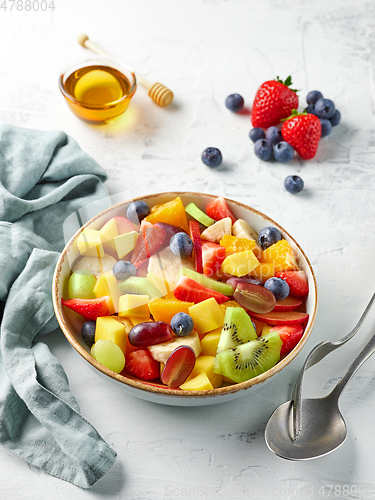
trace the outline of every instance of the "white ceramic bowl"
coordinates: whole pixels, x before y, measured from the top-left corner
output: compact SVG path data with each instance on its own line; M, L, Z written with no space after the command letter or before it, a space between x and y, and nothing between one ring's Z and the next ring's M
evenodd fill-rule
M142 381L134 377L118 374L106 368L91 357L89 348L83 341L80 334L80 330L84 320L74 313L61 305L61 298L67 298L67 283L74 263L79 256L76 246L75 241L84 228L100 229L104 223L114 216L125 216L128 205L134 200L145 200L150 207L173 199L180 195L184 206L193 201L202 210L217 196L199 193L174 192L149 195L120 203L100 213L85 224L70 240L63 251L55 269L52 292L55 311L59 324L67 339L76 352L88 363L93 367L94 371L128 393L140 398L157 403L180 406L197 406L215 404L231 400L251 392L279 373L297 356L306 342L312 330L315 321L317 310L317 293L316 282L312 267L305 254L298 244L279 224L260 212L239 202L227 199L228 204L234 215L245 220L258 232L265 226L275 226L280 230L283 236L291 245L297 256L300 267L304 270L307 276L310 290L306 303L306 311L310 315L302 338L298 344L290 353L271 369L256 377L244 382L212 390L192 392L171 389L156 383Z

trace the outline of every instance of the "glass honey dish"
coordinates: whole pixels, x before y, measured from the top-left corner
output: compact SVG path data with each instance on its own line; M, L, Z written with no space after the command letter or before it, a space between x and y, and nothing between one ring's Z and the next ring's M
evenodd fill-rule
M59 88L72 112L79 118L91 124L102 124L113 120L124 113L128 107L137 87L137 83L135 75L131 68L123 62L109 56L95 56L70 63L61 73L59 81Z

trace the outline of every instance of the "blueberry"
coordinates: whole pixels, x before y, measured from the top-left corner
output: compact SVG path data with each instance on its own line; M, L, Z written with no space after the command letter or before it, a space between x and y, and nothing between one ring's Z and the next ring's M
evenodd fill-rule
M82 338L86 344L90 347L94 344L95 340L96 321L92 320L89 320L84 323L81 328L81 334Z
M288 283L282 279L277 277L273 277L271 278L270 278L265 282L264 287L266 288L273 293L277 301L278 300L282 300L286 298L289 294L290 289Z
M292 146L288 143L284 141L280 141L274 148L274 156L275 160L282 163L286 163L292 160L292 159L294 155L294 150Z
M209 147L204 150L202 154L201 158L204 164L212 168L216 168L220 166L222 162L222 155L219 149L213 147Z
M335 112L331 118L329 119L332 125L333 126L334 126L338 125L341 119L341 115L339 111L336 108Z
M310 105L315 105L315 104L319 99L323 99L323 96L321 92L319 91L314 90L314 91L309 92L306 98L306 102Z
M115 263L112 269L112 272L115 278L119 281L123 281L127 279L132 276L135 276L137 271L135 266L131 263L132 262L119 260L119 261Z
M141 201L136 201L132 203L131 203L128 208L126 214L128 219L134 224L138 225L150 212L150 210L148 206L145 202Z
M192 331L194 327L194 323L192 317L186 313L180 312L173 316L170 323L172 329L174 333L178 336L183 337L189 335Z
M271 159L273 155L273 148L271 144L265 139L259 139L255 142L254 147L254 151L257 157L261 159L266 161Z
M194 248L193 243L191 239L187 234L183 232L179 232L172 237L170 241L170 249L173 254L182 258L186 258L190 256Z
M332 124L330 120L325 118L319 118L319 119L321 123L321 136L322 138L330 134L332 129Z
M295 194L299 192L303 189L304 185L304 184L303 180L298 176L296 175L292 175L285 178L284 185L287 191L293 194Z
M244 105L244 100L242 96L238 94L230 94L226 99L225 104L228 109L234 112L237 112L243 109Z
M325 118L329 119L330 118L334 115L335 111L335 107L333 101L329 100L331 99L322 98L315 103L315 114L320 118Z
M259 139L263 139L265 138L265 134L263 130L263 129L257 127L252 129L251 129L249 133L249 136L253 143L254 143Z
M316 114L315 109L315 105L311 104L309 104L305 109L305 111L309 114L317 115Z
M273 145L275 145L280 142L283 138L280 130L275 126L272 126L267 129L265 133L265 137L268 142Z
M262 249L264 250L274 244L278 241L282 239L282 236L280 232L277 228L270 226L272 227L266 227L262 229L259 233L259 236L258 241Z

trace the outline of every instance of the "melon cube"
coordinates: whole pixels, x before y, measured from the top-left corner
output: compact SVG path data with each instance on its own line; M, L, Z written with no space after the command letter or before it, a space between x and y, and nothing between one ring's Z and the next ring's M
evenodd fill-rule
M77 239L77 247L80 253L81 254L87 256L101 257L104 255L104 251L100 236L100 232L95 230L86 228L82 232Z
M187 381L192 379L201 373L205 373L209 379L213 387L213 388L217 388L221 386L223 381L222 375L219 375L213 372L213 368L215 356L206 356L200 355L197 359L193 370L187 380Z
M149 318L149 307L148 309L149 295L140 295L126 294L120 296L119 302L119 306L118 315L121 316Z
M215 356L217 351L217 348L219 341L221 335L222 327L220 327L208 333L201 339L202 355L205 356Z
M114 238L114 242L118 257L121 259L130 253L135 247L136 242L140 234L136 231L131 231L131 232L119 235Z
M95 343L99 340L109 340L115 343L119 347L120 347L124 354L126 354L127 334L125 325L116 320L114 317L108 316L104 316L102 317L98 317L96 321L95 338Z
M214 389L209 379L206 374L207 373L201 373L195 377L194 378L183 383L180 387L180 389L188 391L193 391L210 390Z
M212 297L190 307L189 308L189 315L193 318L195 330L201 335L223 326L224 322L224 313L215 299Z

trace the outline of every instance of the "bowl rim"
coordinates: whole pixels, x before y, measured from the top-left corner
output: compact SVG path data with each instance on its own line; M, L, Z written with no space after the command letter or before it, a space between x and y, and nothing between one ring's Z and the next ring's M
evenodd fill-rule
M218 195L196 192L174 191L168 192L154 193L136 197L128 200L119 202L100 212L89 220L73 235L65 246L57 262L53 276L52 285L52 294L54 310L60 327L71 346L93 367L111 378L125 385L139 390L164 396L174 396L178 398L190 398L199 399L226 395L249 389L269 379L281 371L295 358L305 345L315 323L318 305L317 283L312 266L304 251L297 242L282 226L265 214L241 202L225 197L226 201L253 213L270 222L282 232L283 236L289 238L304 258L311 274L314 286L310 288L309 295L314 289L314 308L312 313L309 317L309 325L305 328L302 338L293 350L273 367L258 376L243 382L210 390L194 391L183 391L179 389L171 389L156 383L133 379L116 373L97 362L76 340L74 336L70 331L62 313L62 307L58 295L58 285L63 263L68 250L82 231L96 220L102 217L107 213L135 201L145 201L156 197L167 196L173 197L184 196L201 196L216 199Z

